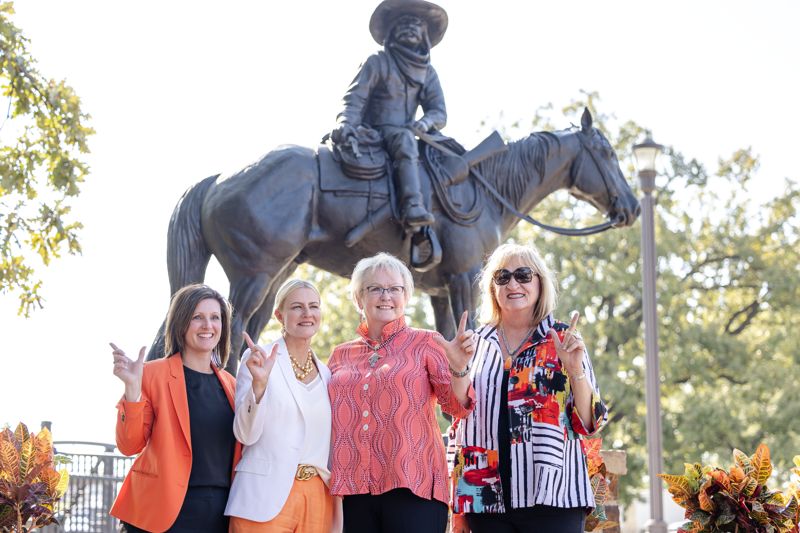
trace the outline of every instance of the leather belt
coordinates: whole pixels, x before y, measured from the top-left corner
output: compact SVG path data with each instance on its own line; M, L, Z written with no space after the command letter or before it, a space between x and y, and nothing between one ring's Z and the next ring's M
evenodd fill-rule
M295 479L303 481L308 480L320 474L314 466L310 465L300 464L297 468Z

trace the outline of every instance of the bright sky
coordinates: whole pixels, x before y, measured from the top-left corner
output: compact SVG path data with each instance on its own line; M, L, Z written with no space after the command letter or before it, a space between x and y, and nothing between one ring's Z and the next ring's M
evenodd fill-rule
M83 256L60 259L42 273L47 306L26 320L16 317L17 297L6 295L0 299L4 359L0 392L0 424L21 421L36 429L42 420L52 420L55 439L113 442L114 408L123 386L112 374L109 340L134 353L152 339L164 315L169 295L165 261L167 223L176 201L187 187L206 176L241 167L281 143L312 145L332 126L344 91L364 58L377 47L367 31L374 0L265 2L137 2L17 0L15 22L31 40L31 50L46 76L67 80L79 94L97 132L90 141L92 173L73 207L86 229L82 232ZM442 0L451 20L447 35L431 55L445 91L450 116L446 132L472 147L482 119L530 119L537 106L550 102L561 105L578 96L581 89L599 91L603 111L651 128L657 141L672 145L710 165L741 147L752 146L762 163L756 186L760 198L768 199L787 177L800 178L792 157L797 140L800 42L795 38L800 2L676 1L559 2ZM228 287L218 269L206 281L225 292Z

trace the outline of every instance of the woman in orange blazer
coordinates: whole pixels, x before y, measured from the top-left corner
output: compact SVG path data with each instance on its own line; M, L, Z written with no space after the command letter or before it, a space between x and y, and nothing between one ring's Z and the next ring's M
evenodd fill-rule
M177 291L171 301L165 328L165 358L144 364L145 347L141 349L137 360L131 360L113 342L114 374L125 384L125 393L117 406L116 441L121 453L128 455L139 454L124 481L110 513L121 520L130 532L191 532L226 533L229 521L224 515L233 469L241 454L241 449L232 432L235 396L235 378L222 369L230 352L231 307L217 291L203 285L190 285Z

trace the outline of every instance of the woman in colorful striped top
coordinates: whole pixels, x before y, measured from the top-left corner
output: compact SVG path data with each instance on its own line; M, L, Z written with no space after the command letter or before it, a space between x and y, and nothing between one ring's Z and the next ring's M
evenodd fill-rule
M407 327L403 311L413 291L413 279L407 267L392 255L382 253L358 262L351 278L352 297L365 319L358 328L358 338L335 348L328 365L332 374L329 386L332 413L331 494L343 497L344 528L347 533L443 533L447 524L449 492L445 452L434 410L437 400L444 411L458 417L466 417L472 408L474 394L468 378L468 362L474 353L474 333L465 329L466 315L462 316L458 334L448 343L438 333Z
M576 312L570 326L555 320L552 314L556 303L555 280L537 250L530 246L505 244L494 251L483 270L480 282L483 298L481 312L484 325L477 331L478 342L469 375L476 393L475 408L470 415L454 422L455 452L451 474L452 485L453 533L496 533L582 533L586 514L594 504L585 455L580 439L598 432L607 419L607 411L601 400L590 360L580 335L575 329L578 317Z

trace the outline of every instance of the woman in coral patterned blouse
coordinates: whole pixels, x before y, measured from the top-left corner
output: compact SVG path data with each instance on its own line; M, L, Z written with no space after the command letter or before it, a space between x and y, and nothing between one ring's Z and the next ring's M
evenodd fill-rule
M329 385L332 417L331 494L343 497L344 526L346 533L441 533L446 529L449 495L445 451L436 420L434 407L437 399L445 412L457 417L466 417L472 408L474 394L468 379L468 363L474 352L473 331L465 330L466 314L462 317L457 336L448 343L436 332L411 328L405 324L404 308L413 292L413 279L407 267L392 255L381 253L357 263L351 278L351 292L356 305L363 315L357 338L336 348L328 361L332 375Z
M483 294L481 312L485 325L477 330L478 341L470 375L476 394L475 408L466 419L455 421L455 451L452 472L453 533L581 533L587 512L595 504L581 439L598 431L606 421L607 411L600 398L591 363L580 335L575 329L577 313L569 326L554 319L556 292L554 279L536 248L507 243L494 251L483 270L480 283Z

